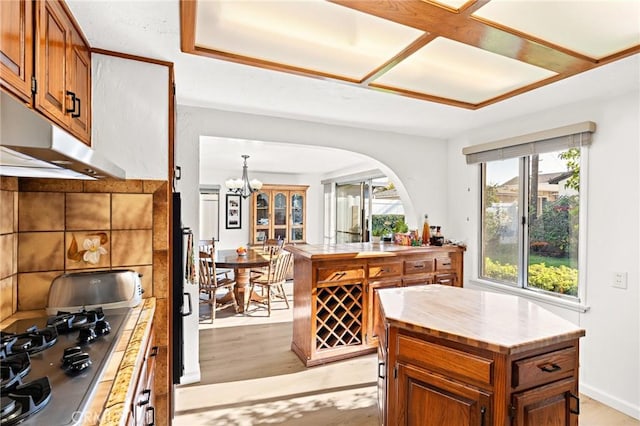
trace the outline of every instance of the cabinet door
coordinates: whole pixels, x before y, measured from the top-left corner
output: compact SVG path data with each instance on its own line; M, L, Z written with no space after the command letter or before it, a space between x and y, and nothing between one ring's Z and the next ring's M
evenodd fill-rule
M70 29L71 41L67 61L68 66L67 75L68 79L67 84L67 92L73 94L72 99L72 105L73 111L69 113L70 121L70 130L79 138L88 145L90 145L91 131L91 61L90 52L88 47L81 36L75 29Z
M288 197L288 191L281 191L277 190L272 193L273 222L272 226L273 238L281 240L287 241L288 227L289 220Z
M578 426L579 401L577 397L577 386L574 378L569 378L513 395L513 403L516 415L513 424L515 426L536 426L540 425L551 426Z
M306 238L305 231L305 217L306 213L305 204L305 196L303 192L296 191L292 191L289 193L290 201L290 233L288 241L291 242L304 242Z
M252 238L252 244L262 244L266 239L274 238L270 230L271 220L271 213L270 209L271 205L271 201L270 192L263 191L259 191L252 197L252 222L253 230L251 238Z
M0 81L3 87L9 90L24 101L29 102L31 95L31 79L33 71L33 29L32 0L1 0L0 5L0 43Z
M377 344L378 338L377 330L380 330L382 326L380 323L381 319L380 310L376 294L379 289L384 288L401 287L401 279L392 279L388 280L379 280L369 281L366 288L367 306L365 309L367 313L366 342L372 345Z
M488 426L492 424L491 415L491 395L476 388L452 381L419 368L403 364L398 364L397 400L395 402L395 420L390 416L388 424L414 426L443 426L454 425L458 426L469 425L477 426L482 425Z
M386 397L388 394L387 384L388 382L387 377L388 373L387 364L388 359L387 354L386 347L378 346L378 367L377 388L378 402L379 424L383 426L387 424L386 413L386 403L387 405Z
M72 27L64 9L58 1L38 1L37 7L36 36L37 34L36 53L37 90L34 106L52 120L67 128L67 108L73 108L72 103L66 93L67 81L67 53L71 38L70 31Z

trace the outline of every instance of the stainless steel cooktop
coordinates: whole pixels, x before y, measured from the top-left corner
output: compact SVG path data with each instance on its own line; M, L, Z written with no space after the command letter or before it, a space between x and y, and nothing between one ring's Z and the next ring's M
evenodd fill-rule
M87 412L87 406L95 391L96 386L102 375L125 323L132 309L128 308L104 309L104 315L111 328L110 333L96 338L92 343L78 344L79 330L74 330L67 333L59 333L55 344L40 352L30 354L31 364L31 370L22 380L24 384L42 377L48 377L51 387L51 400L38 412L29 416L21 425L29 426L36 425L68 426L81 424L90 415L89 420L97 421L100 413L93 413ZM62 359L65 349L74 346L80 346L83 352L88 353L92 364L80 373L70 374L62 368ZM19 320L2 330L3 332L18 333L23 333L29 328L35 325L38 329L47 327L47 316L36 318Z

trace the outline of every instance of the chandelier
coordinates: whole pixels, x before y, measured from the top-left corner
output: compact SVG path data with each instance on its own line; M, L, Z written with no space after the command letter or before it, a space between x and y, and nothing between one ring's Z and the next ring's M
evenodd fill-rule
M249 155L241 155L244 160L243 168L242 177L238 179L229 179L225 181L225 185L231 193L242 195L243 199L249 197L252 193L257 191L261 189L263 184L258 180L253 178L250 182L248 178L247 165L247 158L249 158Z

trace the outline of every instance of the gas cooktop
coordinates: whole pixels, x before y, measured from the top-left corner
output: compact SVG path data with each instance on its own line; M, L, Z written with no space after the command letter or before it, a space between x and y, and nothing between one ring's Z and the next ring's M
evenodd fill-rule
M2 368L2 426L15 424L67 426L81 424L85 419L98 420L99 413L86 412L87 405L91 398L131 310L127 308L105 309L96 308L89 311L63 312L54 315L16 321L1 331L0 364Z

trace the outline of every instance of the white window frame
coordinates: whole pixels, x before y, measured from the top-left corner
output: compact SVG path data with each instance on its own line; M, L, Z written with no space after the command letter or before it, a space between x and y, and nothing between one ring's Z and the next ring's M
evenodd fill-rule
M529 177L528 165L529 157L536 153L535 142L574 134L582 132L591 133L595 132L595 123L586 122L569 126L465 148L463 152L467 157L467 163L479 163L478 184L480 188L478 200L478 255L474 283L490 289L522 296L579 312L588 312L586 285L587 273L587 236L588 164L590 136L587 143L577 146L581 148L580 161L579 236L578 259L578 289L577 296L570 296L537 289L528 286L524 279L525 262L529 260L524 252L528 245L528 225L519 220L518 229L518 284L509 284L492 280L482 277L481 273L483 266L483 199L484 193L483 164L503 158L519 158L519 176L526 179L520 179L519 190L519 218L523 217L523 209L527 210L528 221L528 181ZM502 155L511 149L511 155ZM523 155L513 155L513 152L519 153Z

